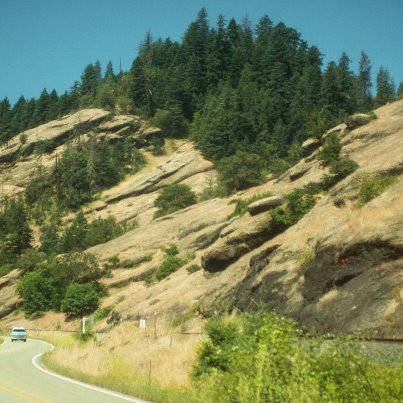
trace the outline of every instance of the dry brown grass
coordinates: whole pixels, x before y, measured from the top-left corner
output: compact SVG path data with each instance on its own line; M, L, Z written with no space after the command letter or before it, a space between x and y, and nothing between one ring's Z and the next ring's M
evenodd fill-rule
M71 336L59 333L44 336L46 339L53 343L56 347L48 358L48 362L55 364L55 366L65 368L73 372L77 371L91 376L100 377L106 376L118 379L133 379L139 377L150 382L155 382L164 388L181 388L189 385L189 375L195 356L197 347L202 337L201 335L187 335L176 332L166 323L162 322L156 324L152 323L146 330L138 329L138 321L124 322L106 334L97 334L96 339L83 343Z

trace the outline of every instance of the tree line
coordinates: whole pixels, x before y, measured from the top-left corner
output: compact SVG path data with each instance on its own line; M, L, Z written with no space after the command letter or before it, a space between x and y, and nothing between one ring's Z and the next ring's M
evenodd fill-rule
M153 39L151 33L147 33L129 71L116 74L110 61L103 72L99 62L91 63L85 68L80 81L75 82L69 90L60 95L54 90L49 93L45 88L38 99L27 100L22 95L12 107L6 97L0 103L0 143L5 142L14 135L83 107L102 107L124 113L135 113L145 117L162 116L176 129L186 133L187 123L193 123L192 134L207 157L215 159L234 154L234 149L261 149L261 145L267 146L272 154L286 156L293 142L301 142L306 136L316 134L352 112L360 111L364 112L403 96L403 82L397 89L387 69L381 66L376 77L376 95L372 96L371 63L365 52L361 52L358 73L351 71L349 55L343 53L337 62L331 61L324 67L320 50L302 39L300 33L282 23L274 24L267 15L263 16L255 26L246 18L239 22L220 15L215 26L210 26L206 10L202 7L195 21L190 23L180 42L169 39Z

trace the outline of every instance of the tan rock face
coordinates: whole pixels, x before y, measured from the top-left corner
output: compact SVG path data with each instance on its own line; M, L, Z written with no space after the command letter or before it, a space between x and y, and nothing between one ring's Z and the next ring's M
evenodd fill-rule
M360 113L361 114L355 114L345 119L345 123L347 127L348 130L353 130L359 127L367 124L371 121L371 117L369 115Z
M17 282L19 278L19 271L15 270L0 278L0 319L14 311L18 305L21 301L16 291L15 287Z
M267 211L277 206L279 206L284 203L284 199L282 197L278 196L272 196L257 201L253 203L248 206L248 210L249 214L254 215L259 214L265 211Z
M320 180L328 170L316 158L315 153L302 160L279 178L230 197L209 200L153 221L153 203L161 188L170 183L187 183L200 193L214 182L212 164L204 160L191 143L184 144L173 155L158 158L158 162L103 193L102 200L90 206L89 217L114 215L118 220L137 219L140 226L118 238L89 250L103 261L117 254L122 264L105 282L109 288L109 296L103 301L104 306L116 303L115 318L136 318L149 315L171 317L185 312L194 307L205 315L212 314L224 300L242 308L254 306L252 302L265 302L271 308L295 318L312 332L360 333L366 335L403 337L403 208L403 100L376 110L377 119L348 132L344 123L330 130L339 134L343 145L342 156L348 156L359 164L358 170L333 187L328 193L318 195L315 207L296 224L280 234L272 234L270 212L265 210L254 216L247 213L230 221L226 218L234 209L231 200L269 191L279 199L294 189ZM396 175L396 181L380 195L363 206L356 205L359 179L370 171ZM189 263L160 282L147 284L144 280L156 270L163 257L162 249L171 242L177 244L181 256L189 258ZM201 266L200 270L190 273L186 269L191 265ZM13 168L22 172L22 162L18 161ZM5 292L11 288L4 286L0 291L1 302ZM0 173L13 175L13 169Z
M107 194L106 203L110 204L129 197L153 192L169 184L178 183L183 181L197 174L212 170L213 164L205 160L201 157L200 153L196 151L191 143L187 143L181 147L163 164L157 167L151 171L133 176L131 180L126 182L125 186Z

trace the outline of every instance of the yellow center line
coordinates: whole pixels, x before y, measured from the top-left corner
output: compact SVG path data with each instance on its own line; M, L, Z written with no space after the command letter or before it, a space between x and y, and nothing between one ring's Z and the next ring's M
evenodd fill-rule
M53 403L49 400L47 400L43 398L30 393L28 393L12 384L5 383L5 382L0 380L0 390L3 390L15 396L19 397L23 399L29 403Z

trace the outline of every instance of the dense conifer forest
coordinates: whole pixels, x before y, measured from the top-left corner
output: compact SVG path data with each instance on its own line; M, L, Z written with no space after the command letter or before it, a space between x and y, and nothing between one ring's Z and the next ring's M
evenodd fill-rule
M180 42L160 38L154 39L148 31L129 72L115 72L110 61L103 71L99 61L86 66L80 80L76 82L62 95L44 88L38 99L25 99L22 95L12 107L6 97L0 103L0 143L7 142L12 136L81 108L100 107L123 113L134 113L153 120L164 127L168 135L191 135L207 158L216 160L233 155L238 150L263 153L269 164L278 158L292 161L295 157L295 146L309 136L317 135L347 115L357 111L364 112L403 96L403 82L396 88L387 68L381 67L376 77L375 96L372 96L371 63L365 51L360 54L358 73L353 72L348 54L343 53L338 60L323 66L323 55L317 47L309 45L296 30L282 23L274 24L266 14L254 26L246 17L240 22L220 15L214 27L209 24L207 11L203 8L189 25Z

